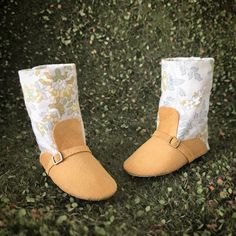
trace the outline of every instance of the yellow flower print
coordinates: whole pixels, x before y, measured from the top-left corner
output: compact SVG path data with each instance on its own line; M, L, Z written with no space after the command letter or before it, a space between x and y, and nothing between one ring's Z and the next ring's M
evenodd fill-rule
M162 75L161 90L164 91L168 90L167 89L167 81L168 83L167 79L168 81L167 73L163 71L162 74Z
M71 95L73 91L73 86L69 84L68 86L67 83L63 81L62 82L56 83L46 84L48 85L44 84L44 90L45 90L53 97L59 98L60 97L68 97L68 99Z
M72 113L73 112L75 112L79 110L79 106L78 102L74 102L71 106Z
M23 88L23 90L26 102L34 102L38 103L42 101L43 97L42 98L42 94L35 86L29 85L25 85L21 88Z
M195 108L199 106L201 102L201 95L199 91L195 92L197 91L194 91L192 96L191 99L188 100L184 99L186 100L181 100L180 104L181 103L184 106L190 109Z
M42 120L44 123L51 122L55 122L59 117L56 112L52 113L49 113L45 116L44 117Z
M39 69L35 69L35 74L37 77L40 73L40 70Z
M37 129L41 134L43 136L47 134L49 130L51 130L54 125L59 118L59 114L58 116L57 112L50 112L52 113L48 113L42 118L41 122L39 122L35 123L35 125Z
M65 112L64 105L58 102L56 102L54 103L49 105L49 108L54 109L56 109L60 114L61 117L64 113Z
M42 124L44 123L36 123L35 126L41 135L44 136L46 134L47 130L46 130L44 125Z
M43 85L47 87L50 87L51 86L53 82L53 78L50 74L49 72L45 72L44 74L40 76L39 82Z

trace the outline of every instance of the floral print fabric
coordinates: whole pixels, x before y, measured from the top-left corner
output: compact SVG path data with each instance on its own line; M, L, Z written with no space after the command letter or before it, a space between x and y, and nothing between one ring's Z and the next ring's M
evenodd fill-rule
M159 107L164 106L175 108L180 113L180 119L178 128L177 137L182 140L200 137L205 143L209 149L208 141L207 114L208 116L210 94L212 86L214 62L214 58L201 58L195 57L183 58L179 58L171 58L163 59L161 63L162 67L162 78L161 87L162 93L159 105Z
M75 64L54 64L52 65L48 65L38 66L31 69L21 70L19 72L20 81L22 88L26 107L31 120L33 130L38 144L41 151L49 151L53 153L57 151L52 139L52 131L55 124L58 121L70 118L77 118L81 119L82 129L84 134L84 129L78 99L78 93L76 69Z

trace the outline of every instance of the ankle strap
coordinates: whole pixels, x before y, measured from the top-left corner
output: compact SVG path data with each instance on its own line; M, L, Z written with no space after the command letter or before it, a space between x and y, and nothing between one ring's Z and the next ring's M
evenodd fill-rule
M193 154L191 150L186 144L183 143L185 142L178 139L174 136L171 136L166 133L156 130L153 135L154 136L166 142L173 148L181 152L186 159L188 163L192 162L195 158L194 152Z
M46 172L49 176L49 173L52 168L53 167L59 164L65 160L66 159L78 153L84 152L88 152L91 153L91 152L88 146L84 145L80 145L82 146L77 146L60 151L57 151L57 152L53 154L48 152L45 152L41 153L40 158L40 162L45 169Z

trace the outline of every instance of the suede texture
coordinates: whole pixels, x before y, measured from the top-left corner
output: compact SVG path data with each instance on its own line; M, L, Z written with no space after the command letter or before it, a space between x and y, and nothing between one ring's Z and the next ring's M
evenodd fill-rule
M124 162L123 166L126 171L131 175L141 177L148 177L164 175L175 171L187 164L191 162L208 151L207 147L201 139L197 138L186 140L180 140L176 139L176 136L178 128L179 118L179 114L177 110L173 108L162 106L159 110L159 122L157 130L149 140L148 140L140 147Z
M40 155L40 162L55 184L65 192L75 197L86 200L97 201L109 198L117 191L117 185L115 181L96 158L92 154L89 148L84 144L82 133L80 119L66 119L68 120L61 121L56 124L53 130L52 136L58 151L62 156L62 161L58 153L54 155L54 160L59 162L58 164L54 164L52 158L52 153L44 152Z

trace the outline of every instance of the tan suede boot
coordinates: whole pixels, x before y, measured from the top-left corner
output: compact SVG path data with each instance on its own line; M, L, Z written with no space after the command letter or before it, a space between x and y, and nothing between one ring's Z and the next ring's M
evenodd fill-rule
M143 177L164 175L175 171L206 153L209 149L208 140L207 115L208 115L210 93L212 85L214 58L201 58L191 57L189 58L171 58L162 60L162 93L159 106L157 128L152 137L148 140L131 155L124 163L124 168L130 175Z
M85 137L84 128L79 106L76 69L75 64L57 64L53 65L48 65L38 66L31 69L18 71L28 113L30 117L34 133L41 152L40 161L46 172L57 186L67 193L78 198L88 200L101 200L109 198L116 192L117 188L116 182L97 160L95 159L85 141Z

